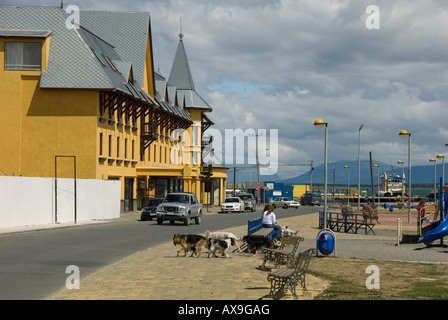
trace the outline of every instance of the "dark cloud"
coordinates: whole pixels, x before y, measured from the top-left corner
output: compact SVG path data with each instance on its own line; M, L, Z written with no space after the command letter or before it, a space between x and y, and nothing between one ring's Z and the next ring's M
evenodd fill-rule
M215 110L210 116L216 123L215 128L222 130L229 128L279 129L279 161L285 163L313 161L323 162L323 130L316 130L312 123L317 117L329 122L329 160L334 161L345 159L353 160L357 155L358 129L361 123L366 124L362 131L362 158L367 159L371 150L375 158L386 163L407 157L407 142L397 137L401 128L413 133L413 164L426 164L429 158L446 151L444 145L448 138L446 123L448 95L447 57L448 53L448 2L444 0L375 0L380 12L380 30L368 30L364 24L368 16L365 9L373 2L362 0L276 0L241 0L218 1L176 0L138 1L98 0L93 2L70 1L84 10L147 10L151 12L155 66L168 76L177 45L181 16L184 41L197 90ZM13 5L58 5L60 1L9 1Z

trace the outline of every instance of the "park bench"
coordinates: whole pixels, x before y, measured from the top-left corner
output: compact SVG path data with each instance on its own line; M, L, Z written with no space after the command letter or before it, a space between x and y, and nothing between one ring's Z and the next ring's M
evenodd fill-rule
M263 254L263 263L258 268L262 270L267 270L266 264L268 261L274 263L276 269L281 265L287 265L292 263L299 246L300 242L304 240L304 237L294 236L288 237L282 237L281 243L280 247L276 249L270 248L265 248ZM285 249L286 246L292 247L292 249L288 250Z
M358 233L358 230L362 228L365 232L365 234L367 234L371 232L375 235L375 233L373 229L376 224L377 223L372 222L368 215L366 214L352 214L351 218L346 217L344 228L344 232L347 233L351 231L353 233ZM370 219L370 222L367 221Z
M363 207L362 213L367 215L370 220L371 223L373 221L371 220L376 220L378 224L379 223L378 218L378 211L377 209L372 207L372 204L368 203L370 204L364 204Z
M266 228L262 227L262 218L261 216L248 221L248 237L265 237L271 240L272 240L272 236L273 234L274 228ZM248 244L247 248L250 253L250 246ZM263 253L263 247L260 252Z
M275 299L279 299L289 290L292 294L295 299L297 299L296 288L299 284L306 292L306 274L308 266L312 256L316 253L316 249L310 248L303 252L298 253L297 257L293 261L293 263L286 268L282 268L271 271L268 275L267 279L271 284L270 290L268 297Z
M356 234L361 229L365 231L365 234L369 234L371 232L375 235L373 228L375 227L376 223L371 221L371 219L369 223L369 218L367 214L344 213L332 212L327 212L327 226L324 227L324 212L319 212L319 229L328 228L334 231L347 233L351 232Z

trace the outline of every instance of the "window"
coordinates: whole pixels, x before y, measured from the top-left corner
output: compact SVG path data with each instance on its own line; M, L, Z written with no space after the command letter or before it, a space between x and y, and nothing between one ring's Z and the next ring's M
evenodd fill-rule
M162 163L162 146L160 146L159 149L159 163Z
M134 155L135 147L135 143L134 142L136 141L132 140L132 145L131 156L133 161L134 159Z
M103 133L100 133L99 149L99 154L102 155L103 153Z
M117 149L117 158L121 157L120 156L120 139L121 138L117 137L117 141L116 145Z
M41 43L37 42L5 42L5 70L41 70Z
M125 141L124 152L124 158L127 159L127 150L128 146L127 148L128 143L128 139L126 137Z
M108 152L108 156L111 157L112 153L112 137L113 136L109 135L109 141Z
M200 129L196 126L194 126L193 128L192 145L194 146L198 146L198 129Z

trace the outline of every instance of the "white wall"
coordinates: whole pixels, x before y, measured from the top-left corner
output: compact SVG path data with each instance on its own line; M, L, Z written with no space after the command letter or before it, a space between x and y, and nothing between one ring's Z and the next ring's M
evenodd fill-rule
M74 222L75 216L74 179L57 179L57 212L55 208L55 178L16 177L0 176L0 228L54 223L57 215L57 223ZM112 180L76 179L77 193L76 199L77 211L76 220L80 221L119 218L120 212L121 181Z

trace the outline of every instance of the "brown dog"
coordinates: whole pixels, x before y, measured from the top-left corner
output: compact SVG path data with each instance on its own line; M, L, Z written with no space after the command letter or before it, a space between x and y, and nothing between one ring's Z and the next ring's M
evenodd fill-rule
M206 238L200 235L189 234L187 235L175 234L173 237L173 243L176 247L176 245L180 245L182 247L177 250L177 256L179 256L180 251L184 251L185 252L185 256L187 256L187 251L192 251L191 256L196 253L196 254L198 258L201 254L202 249L206 243Z

